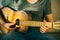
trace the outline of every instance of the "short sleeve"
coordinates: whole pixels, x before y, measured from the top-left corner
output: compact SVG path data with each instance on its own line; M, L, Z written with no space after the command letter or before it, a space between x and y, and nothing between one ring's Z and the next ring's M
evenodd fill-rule
M9 3L12 1L10 0L1 0L0 3L3 7L9 5Z
M2 2L2 0L0 0L0 9L3 7Z
M47 0L44 8L44 14L46 15L51 13L51 0Z

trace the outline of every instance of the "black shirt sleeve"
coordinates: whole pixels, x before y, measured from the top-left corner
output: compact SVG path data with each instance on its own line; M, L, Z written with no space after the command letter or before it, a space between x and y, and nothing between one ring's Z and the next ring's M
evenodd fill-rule
M44 15L46 15L51 13L51 0L47 0L44 8Z

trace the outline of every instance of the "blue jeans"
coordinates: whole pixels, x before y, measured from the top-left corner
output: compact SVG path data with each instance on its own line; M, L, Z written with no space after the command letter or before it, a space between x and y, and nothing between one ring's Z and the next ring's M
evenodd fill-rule
M41 32L37 29L33 28L31 29L26 33L13 32L8 33L8 34L3 36L1 39L2 40L55 40L52 36L47 33L44 34L40 33ZM33 31L33 29L34 29L34 30Z

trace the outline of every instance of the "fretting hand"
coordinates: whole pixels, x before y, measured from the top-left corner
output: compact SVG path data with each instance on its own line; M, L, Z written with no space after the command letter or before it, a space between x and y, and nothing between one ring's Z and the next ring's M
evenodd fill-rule
M49 28L48 26L41 26L40 28L40 32L43 33L47 32Z

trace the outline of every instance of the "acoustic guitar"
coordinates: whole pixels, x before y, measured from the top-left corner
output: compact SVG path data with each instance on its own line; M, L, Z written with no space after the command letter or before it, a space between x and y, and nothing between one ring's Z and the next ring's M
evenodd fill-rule
M48 28L60 29L60 22L45 22L47 23L36 21L31 21L27 20L29 19L27 14L25 13L27 12L21 11L14 11L7 7L6 7L2 9L2 11L6 19L10 21L9 22L13 23L14 25L17 21L18 22L16 26L14 27L19 28L19 32L26 32L28 30L28 26L31 27L40 27L42 25L50 27ZM3 31L5 34L9 32L9 30L3 26L2 25L1 23L1 27Z

